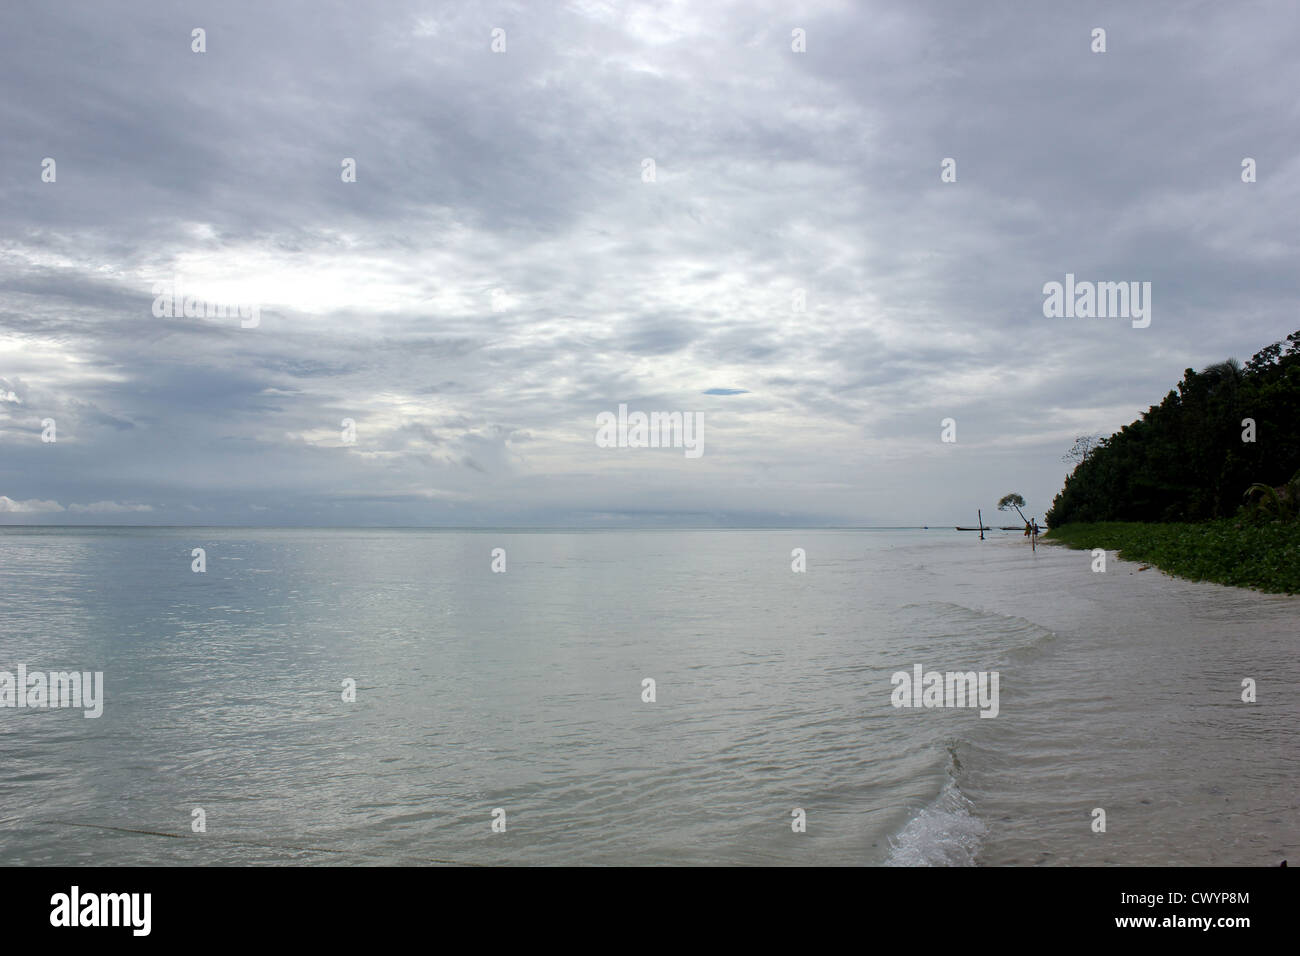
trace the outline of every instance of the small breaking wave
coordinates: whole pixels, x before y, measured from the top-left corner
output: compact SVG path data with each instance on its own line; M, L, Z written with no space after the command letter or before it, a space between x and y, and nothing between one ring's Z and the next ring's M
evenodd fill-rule
M935 800L907 822L896 836L890 839L891 853L886 866L973 866L987 830L986 824L975 814L972 802L961 791L955 778L960 766L954 746L947 747L950 759L949 780Z
M942 637L965 636L995 637L997 643L993 645L994 652L1016 659L1035 657L1050 646L1057 638L1056 632L1027 618L946 601L904 604L901 611L923 612L927 620L918 626L918 631L936 636L935 632L943 628L950 629L943 633Z

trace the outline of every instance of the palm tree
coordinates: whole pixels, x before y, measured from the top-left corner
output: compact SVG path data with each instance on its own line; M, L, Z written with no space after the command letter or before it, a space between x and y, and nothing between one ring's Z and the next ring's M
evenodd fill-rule
M1300 470L1283 487L1281 496L1274 487L1261 483L1253 483L1243 495L1248 498L1258 494L1264 495L1271 506L1271 509L1278 519L1285 521L1291 520L1297 516L1297 507L1300 503Z
M1202 374L1220 379L1240 379L1244 373L1239 361L1233 357L1224 361L1210 365L1203 370Z
M1201 374L1216 380L1239 381L1244 374L1240 362L1234 358L1230 358L1224 361L1212 364L1204 369Z

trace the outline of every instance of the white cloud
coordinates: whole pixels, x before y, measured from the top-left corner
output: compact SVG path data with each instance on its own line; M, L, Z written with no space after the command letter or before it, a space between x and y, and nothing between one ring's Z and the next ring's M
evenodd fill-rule
M0 496L0 513L26 513L59 512L66 510L57 501L30 499L26 500L15 500L5 496Z

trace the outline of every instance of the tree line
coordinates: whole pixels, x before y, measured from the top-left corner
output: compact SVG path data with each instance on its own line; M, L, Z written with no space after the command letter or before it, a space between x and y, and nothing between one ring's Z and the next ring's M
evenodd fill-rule
M1244 367L1233 358L1198 372L1188 368L1178 386L1137 420L1105 439L1077 442L1071 460L1079 460L1045 517L1052 527L1074 522L1131 521L1162 522L1202 521L1233 516L1246 504L1254 515L1269 504L1262 495L1260 505L1246 502L1253 484L1280 489L1282 500L1295 514L1297 484L1290 483L1300 469L1300 334L1300 330L1258 351ZM1276 504L1277 494L1268 496Z

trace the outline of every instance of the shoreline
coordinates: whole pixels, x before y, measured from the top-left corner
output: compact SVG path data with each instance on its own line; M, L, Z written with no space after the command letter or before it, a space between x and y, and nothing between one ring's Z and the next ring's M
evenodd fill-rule
M1300 757L1289 742L1300 711L1291 689L1300 684L1293 623L1300 614L1300 596L1267 593L1161 573L1144 575L1133 561L1110 555L1105 573L1092 572L1092 555L1061 546L1038 554L987 541L978 559L971 555L970 606L1033 623L1051 634L1033 646L1003 657L1003 711L996 721L972 721L956 741L957 785L987 829L974 865L1234 865L1275 867L1300 852L1300 824L1293 793ZM1024 597L1009 611L997 579L1019 578ZM1091 813L1099 807L1107 814L1107 832L1091 830Z
M1062 525L1042 536L1042 540L1076 550L1104 549L1124 560L1148 564L1181 580L1210 582L1264 593L1300 595L1300 525L1286 524L1251 525L1232 518L1203 523L1140 523L1118 522Z

